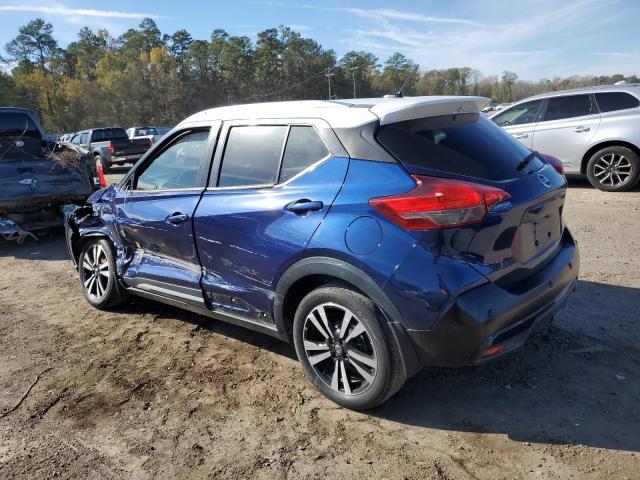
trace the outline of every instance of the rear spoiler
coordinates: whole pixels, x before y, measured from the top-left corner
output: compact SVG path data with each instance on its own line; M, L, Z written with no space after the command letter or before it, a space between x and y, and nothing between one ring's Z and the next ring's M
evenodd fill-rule
M370 111L378 117L381 125L420 118L460 113L479 113L483 107L489 103L490 99L485 97L471 96L431 96L427 97L408 97L392 98L386 99L370 107Z

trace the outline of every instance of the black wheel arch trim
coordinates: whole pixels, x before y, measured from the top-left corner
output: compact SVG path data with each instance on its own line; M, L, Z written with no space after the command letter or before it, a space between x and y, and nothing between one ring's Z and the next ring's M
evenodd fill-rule
M276 287L274 301L274 319L279 331L288 332L289 326L284 317L284 304L286 296L292 286L299 280L312 275L325 275L334 277L350 284L359 289L375 303L384 315L394 338L396 346L400 354L404 373L408 378L418 373L422 366L402 323L400 313L379 285L364 271L345 261L330 257L307 257L293 264L281 276Z

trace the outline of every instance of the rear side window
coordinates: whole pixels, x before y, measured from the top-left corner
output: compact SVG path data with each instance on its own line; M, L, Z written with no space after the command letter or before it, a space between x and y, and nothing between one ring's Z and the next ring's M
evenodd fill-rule
M288 126L260 126L237 126L230 129L223 157L218 186L223 187L261 185L272 185L277 182L278 172Z
M35 124L29 116L23 113L17 112L2 112L0 115L0 138L7 138L27 137L41 139L42 137L40 132Z
M591 95L572 95L574 96L554 97L549 99L544 119L544 121L548 121L569 118L579 117L589 115L596 112L591 99Z
M502 127L532 123L537 121L537 115L539 107L542 102L541 100L536 100L514 106L503 112L491 118L495 123Z
M596 93L595 95L598 106L601 112L608 112L633 108L640 106L640 100L632 95L624 92L608 92L606 93Z
M542 162L535 157L529 164L527 169L518 170L517 165L529 155L530 151L495 124L480 114L457 114L405 121L382 126L377 135L378 141L403 164L449 173L497 181L518 177L526 174L528 169L537 170L543 166Z
M283 158L279 182L285 182L329 155L329 151L317 132L313 126L291 126Z

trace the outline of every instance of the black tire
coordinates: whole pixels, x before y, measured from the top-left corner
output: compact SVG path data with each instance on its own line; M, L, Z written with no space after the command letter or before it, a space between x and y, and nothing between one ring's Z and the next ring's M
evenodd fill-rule
M103 173L105 174L109 173L112 166L111 162L104 158L99 155L95 156L96 165L101 164L102 166Z
M370 299L358 292L342 286L326 286L310 292L300 303L295 315L293 327L293 339L297 355L307 375L313 383L323 394L336 403L345 407L356 410L373 408L390 398L404 383L406 379L402 367L400 356L385 318ZM321 333L309 318L312 312L317 320L318 308L322 308L333 336L326 335L325 322L321 325L324 330L316 344L309 335ZM315 350L307 350L309 345L321 346L323 350L318 350L320 356L325 356L329 350L330 356L312 365L308 357L319 358ZM362 353L368 353L366 358L368 363L375 359L375 368L354 359L352 355L359 355L362 360ZM347 311L352 314L345 330L340 328L342 324L341 315ZM366 332L349 340L350 336L364 327ZM360 373L363 368L372 380L368 382ZM341 343L340 352L336 353L335 347L337 343Z
M109 309L122 304L128 297L127 293L120 284L116 276L115 254L111 243L104 238L88 240L82 247L78 260L78 269L81 288L85 299L94 307L98 309Z
M589 159L586 170L589 181L593 186L601 190L611 192L620 192L632 189L637 183L640 176L640 159L636 152L628 148L620 146L610 146L598 151ZM612 162L613 167L607 167L606 162ZM619 181L624 175L624 182ZM616 161L618 166L616 170Z

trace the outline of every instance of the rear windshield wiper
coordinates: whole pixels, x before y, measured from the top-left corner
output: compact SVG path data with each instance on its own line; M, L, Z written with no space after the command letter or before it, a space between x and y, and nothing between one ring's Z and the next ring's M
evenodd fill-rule
M539 155L539 152L535 151L533 151L522 160L516 167L517 171L521 170L527 166L533 158Z

